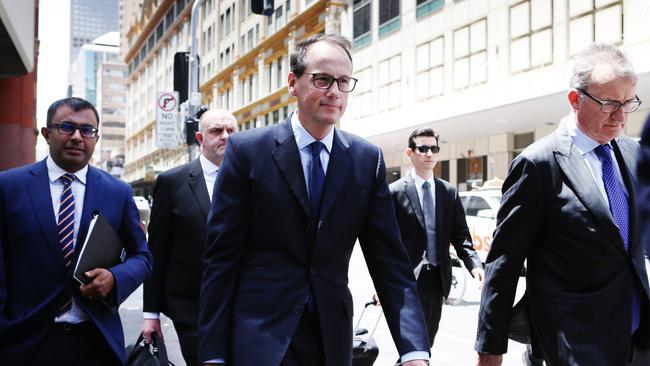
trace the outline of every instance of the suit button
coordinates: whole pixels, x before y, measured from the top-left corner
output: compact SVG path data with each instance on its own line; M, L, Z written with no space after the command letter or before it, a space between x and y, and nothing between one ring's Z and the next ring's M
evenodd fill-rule
M301 313L302 308L303 307L299 305L295 305L292 309L291 313L292 312L295 315L297 315Z

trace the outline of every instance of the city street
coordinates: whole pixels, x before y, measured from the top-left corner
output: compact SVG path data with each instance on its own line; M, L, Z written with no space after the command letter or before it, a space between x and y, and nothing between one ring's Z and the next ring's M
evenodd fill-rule
M431 365L442 366L475 365L476 357L473 347L475 337L480 294L477 283L467 273L468 277L467 289L463 301L457 306L446 305L443 309L441 324L432 352ZM355 309L354 325L356 324L365 303L370 300L374 291L359 245L357 245L351 259L349 277L349 286L354 297ZM125 329L126 339L127 344L135 342L140 330L142 315L141 308L142 291L140 287L121 307L120 311ZM378 358L374 365L381 366L388 366L393 365L398 356L385 320L382 318L374 336L380 351ZM171 321L163 317L163 330L170 360L177 366L184 365ZM504 358L504 366L515 366L522 365L521 354L524 348L521 344L510 341L508 351ZM370 307L361 323L361 327L371 329L380 310L374 307Z

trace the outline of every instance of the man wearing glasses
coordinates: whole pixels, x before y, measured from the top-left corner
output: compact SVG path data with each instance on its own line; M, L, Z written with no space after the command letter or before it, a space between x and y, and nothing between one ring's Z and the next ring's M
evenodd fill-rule
M476 345L479 365L499 365L507 348L508 333L518 276L523 263L527 258L526 295L522 308L528 315L531 335L539 347L547 365L649 365L650 331L648 281L636 218L635 183L638 143L622 134L628 114L637 109L641 102L635 93L637 76L623 53L611 45L595 44L576 56L568 99L572 110L556 131L525 149L513 162L504 184L497 225L486 265L486 278L482 294Z
M425 317L429 339L429 347L433 346L441 315L443 301L449 294L451 283L451 260L448 246L453 245L459 258L463 260L468 271L482 284L484 274L482 264L472 246L472 239L466 222L465 213L457 191L451 184L433 176L433 169L437 162L440 149L438 135L430 128L419 128L412 132L408 140L408 147L405 152L411 161L414 168L406 175L389 186L393 200L402 240L410 256L412 267L416 272L418 292Z
M410 366L426 365L429 357L424 321L408 256L399 238L399 231L385 178L385 167L380 149L364 140L335 128L346 108L348 95L355 87L349 41L341 36L320 34L298 42L290 56L289 93L297 99L298 109L281 124L239 133L230 138L223 165L215 183L215 192L208 224L201 293L199 326L200 338L199 359L206 363L224 363L230 366L268 365L273 366L350 366L352 357L352 297L347 286L349 259L358 238L403 363Z
M149 244L153 257L153 276L145 282L143 294L143 320L142 331L145 339L150 342L153 331L162 338L163 334L159 318L161 311L172 319L179 341L184 360L189 365L197 365L198 339L197 323L202 269L202 256L206 233L206 224L212 198L214 183L223 160L229 136L237 131L237 121L229 111L218 109L211 109L201 115L196 137L201 149L199 157L193 161L170 170L159 175L154 186L153 203L149 228Z
M0 173L0 359L3 365L114 365L124 363L124 337L117 308L151 273L150 256L130 187L107 173L88 165L98 139L99 116L93 105L81 98L66 98L53 103L47 111L47 126L40 130L49 145L49 156L42 161ZM81 285L71 277L94 211L103 215L120 238L125 250L125 261L108 268L97 268L85 273L93 280L87 285Z

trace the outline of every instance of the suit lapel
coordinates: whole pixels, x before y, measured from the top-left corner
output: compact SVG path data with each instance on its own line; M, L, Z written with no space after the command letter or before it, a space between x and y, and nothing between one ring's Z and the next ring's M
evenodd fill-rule
M93 214L97 212L102 213L101 197L104 190L104 180L98 170L92 166L88 166L85 188L84 203L80 225L75 246L75 255L78 255L85 240L90 222L93 216Z
M327 216L335 201L338 194L344 186L346 179L352 168L352 160L348 150L349 144L336 128L335 130L331 153L327 171L320 215L320 221L324 220Z
M420 224L422 228L426 230L425 225L423 213L415 184L415 180L411 176L409 172L404 180L405 190L408 199L416 215L417 219Z
M445 188L441 182L434 178L435 190L435 196L436 224L436 241L438 249L440 249L440 244L442 240L442 228L445 227L443 222L446 216L454 214L451 212L444 213L444 209L449 206L447 202L447 192Z
M50 190L48 172L45 160L34 165L30 171L33 177L26 182L31 200L32 206L41 228L46 239L49 247L52 252L52 258L58 262L62 268L64 268L63 257L61 253L61 247L56 236L57 230L56 221L52 204L52 200Z
M281 173L289 185L293 193L307 216L309 216L310 208L302 166L299 153L290 123L291 114L286 121L275 126L275 135L276 147L272 153L273 158Z
M199 158L197 158L191 163L190 167L189 178L189 182L190 188L206 220L208 216L210 208L210 198L205 181L204 175L202 169Z
M593 177L590 172L584 159L579 151L574 145L571 137L567 131L556 131L558 144L554 154L555 159L560 168L571 184L576 195L581 202L592 214L596 220L609 236L617 243L617 247L624 253L626 253L624 245L619 234L618 229L614 223L613 218L596 185L585 183L593 181Z

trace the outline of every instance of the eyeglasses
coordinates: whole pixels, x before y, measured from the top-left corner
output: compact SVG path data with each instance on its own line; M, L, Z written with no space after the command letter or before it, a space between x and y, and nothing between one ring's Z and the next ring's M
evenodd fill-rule
M623 112L628 113L633 112L639 107L642 102L636 95L633 99L623 102L625 103L618 102L620 101L601 100L593 96L588 93L583 89L576 89L581 93L600 105L601 112L611 114L621 109Z
M430 145L432 146L424 145L418 145L411 149L416 150L422 154L426 154L430 149L433 154L439 153L440 149L441 148L437 145Z
M64 121L65 122L55 124L51 124L51 128L56 127L59 134L65 135L74 135L75 130L79 130L82 137L87 138L93 138L97 136L98 129L88 125L78 125L74 124Z
M335 78L330 75L318 73L309 73L312 77L312 81L314 86L319 89L328 90L331 86L336 81L338 89L342 92L348 93L352 91L355 87L358 80L354 78L345 76L339 78Z

